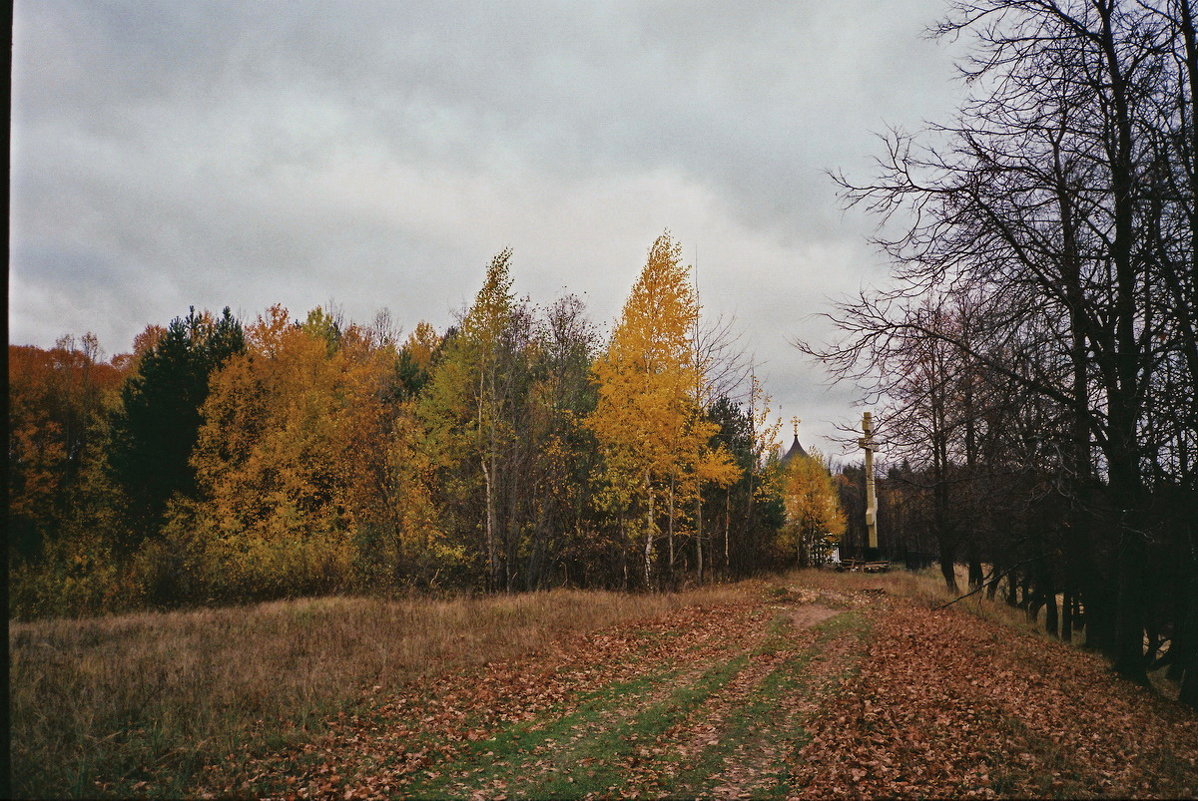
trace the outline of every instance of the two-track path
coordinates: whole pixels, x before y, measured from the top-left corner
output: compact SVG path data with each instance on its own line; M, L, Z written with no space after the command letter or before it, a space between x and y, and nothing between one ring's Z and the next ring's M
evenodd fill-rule
M1120 682L1092 655L956 611L938 611L884 593L776 585L740 602L706 608L692 607L617 628L563 639L535 654L449 675L434 675L397 696L381 699L331 723L326 735L302 747L256 757L237 776L214 764L195 795L246 795L281 798L691 798L1050 796L1192 796L1198 789L1198 717L1142 689Z

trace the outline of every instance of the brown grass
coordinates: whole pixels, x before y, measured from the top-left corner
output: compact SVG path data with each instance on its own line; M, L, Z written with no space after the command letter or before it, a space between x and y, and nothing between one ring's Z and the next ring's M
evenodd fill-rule
M680 607L724 605L802 586L834 593L875 588L932 606L950 600L937 570L864 574L810 569L763 581L749 581L664 594L635 594L567 590L484 598L390 600L342 597L271 602L254 606L10 624L13 793L20 797L93 797L99 794L181 796L204 764L242 759L256 751L311 739L323 730L323 721L377 694L391 691L426 673L450 671L530 653L561 637L658 616ZM1026 630L1034 627L1021 612L978 596L956 604L965 611Z
M938 566L918 571L894 570L886 573L870 574L851 572L838 573L827 569L794 571L787 576L793 582L817 589L844 590L882 589L893 595L911 598L922 605L934 608L953 601L952 608L1047 640L1057 641L1045 632L1045 609L1040 609L1036 618L1029 618L1025 610L1008 606L1002 599L1002 593L992 601L987 599L985 590L954 602L958 596L947 591ZM960 594L969 592L967 566L957 565L956 576ZM1058 602L1063 602L1063 596L1058 596Z
M880 589L892 595L915 598L930 603L941 603L951 598L946 593L938 571L928 570L915 572L899 569L883 573L837 572L828 568L796 570L788 574L788 579L795 583L815 589L837 591L855 591Z
M203 764L313 737L324 719L376 693L395 688L426 672L448 670L526 654L561 636L659 615L681 606L726 604L760 590L761 582L745 582L667 594L631 594L566 590L479 599L393 601L342 597L273 602L247 607L10 624L13 792L19 797L94 797L99 793L179 796ZM171 776L170 786L137 784L154 776Z

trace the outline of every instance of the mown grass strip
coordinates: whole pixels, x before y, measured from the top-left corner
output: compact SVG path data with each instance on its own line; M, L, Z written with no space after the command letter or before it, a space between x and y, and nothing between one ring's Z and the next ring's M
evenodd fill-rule
M845 669L829 678L834 681L850 676L859 668L863 647L870 633L870 621L857 611L841 613L813 627L818 636L808 647L786 659L764 677L761 683L724 723L716 743L707 746L671 777L663 777L653 789L654 794L672 797L696 797L712 795L720 773L741 747L752 750L754 744L773 740L785 743L779 764L765 773L766 780L752 797L779 798L786 797L790 772L789 760L811 737L806 729L807 719L788 717L780 709L783 696L812 692L813 677L808 669L812 662L819 658L831 641L846 636L855 638L854 648L847 656ZM789 650L793 642L788 619L780 616L771 628L771 635L763 646L762 653L774 653Z
M743 654L709 668L693 683L670 690L664 699L644 706L661 688L677 678L678 670L660 671L606 687L585 696L572 712L554 720L529 721L514 725L487 740L474 743L454 763L439 765L431 774L406 786L405 794L423 798L455 798L479 789L501 787L509 797L544 798L577 798L593 792L610 797L625 781L629 764L638 749L654 742L659 734L692 711L746 666L749 655Z
M659 617L688 607L715 608L742 604L760 590L758 581L662 594L564 590L485 598L380 598L336 597L283 601L218 609L142 613L93 619L9 622L12 794L17 797L182 796L225 787L239 760L317 738L324 730L323 721L342 712L356 712L369 688L381 686L380 694L401 691L421 675L461 670L534 652L561 638ZM199 766L220 764L222 784L213 789L194 785L216 780Z
M493 734L485 740L464 743L460 737L422 729L420 716L397 718L392 714L377 714L363 722L390 729L400 725L410 730L401 747L380 763L389 767L405 762L408 754L416 752L441 754L440 760L420 771L403 786L414 788L407 793L421 797L456 797L462 787L484 785L496 775L505 773L513 763L521 764L519 755L560 739L564 727L589 719L588 705L597 705L601 710L629 705L638 699L658 696L662 685L675 678L678 673L676 656L646 666L645 654L654 639L682 637L694 624L684 629L638 629L629 650L617 655L610 663L640 670L640 677L586 692L577 692L567 699L543 712L535 719L495 729L493 710L470 709L454 728L461 730L491 729ZM304 772L297 769L271 773L253 782L245 788L248 794L279 795L293 788L283 783L286 776ZM478 764L490 763L501 770L480 771ZM723 653L730 651L733 644L721 641L719 650ZM344 766L350 775L360 774L360 768ZM760 620L761 612L752 612L749 619ZM290 758L295 765L300 754ZM414 707L437 706L433 703Z
M469 744L453 762L438 765L425 773L426 778L418 778L405 788L405 794L423 798L457 798L467 789L475 789L499 780L508 780L533 758L538 748L551 748L569 739L573 731L597 724L605 713L631 706L654 693L659 687L676 677L677 670L657 670L627 681L615 683L580 696L573 711L555 718L556 711L536 720L513 724L490 738Z
M576 747L553 754L547 777L513 789L512 795L533 798L579 798L591 793L609 796L618 792L627 780L628 769L640 750L653 744L661 734L685 718L748 665L749 654L741 654L723 663L712 666L692 684L675 688L667 697L631 718L597 732L595 736L582 739Z

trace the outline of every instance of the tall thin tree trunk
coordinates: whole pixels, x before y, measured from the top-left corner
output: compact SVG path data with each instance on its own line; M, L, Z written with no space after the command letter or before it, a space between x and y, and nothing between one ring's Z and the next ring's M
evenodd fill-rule
M730 575L730 550L729 546L730 532L730 512L731 486L726 492L726 504L724 526L723 551L724 561L724 571L726 576Z
M944 536L938 537L939 553L939 564L941 573L948 591L956 595L959 591L955 573L955 561L951 544Z
M1180 701L1194 708L1198 708L1198 642L1194 639L1195 628L1198 624L1198 577L1190 576L1188 591L1188 608L1182 626L1183 636L1177 646L1181 649L1178 659L1182 674L1179 696Z
M1072 642L1073 630L1073 594L1067 590L1063 595L1062 613L1061 620L1061 638L1064 642L1068 643Z
M485 532L488 567L488 589L495 591L497 584L497 564L495 534L495 520L492 475L488 459L484 453L481 463L484 479L485 505Z
M1046 611L1045 628L1046 633L1054 637L1059 637L1059 618L1056 591L1050 579L1049 579L1045 588Z
M674 497L675 495L675 477L671 475L668 498L668 566L669 580L672 584L675 578L675 562L674 539L675 511Z
M619 520L620 534L620 540L619 547L622 576L622 590L627 592L629 588L629 567L628 562L629 544L625 517L622 513ZM627 508L623 511L627 512Z
M1109 656L1114 656L1114 619L1112 594L1109 588L1097 580L1093 580L1085 597L1084 605L1085 641L1086 647L1101 651Z
M1140 510L1139 446L1137 440L1139 389L1147 376L1141 377L1140 343L1137 328L1138 275L1133 255L1136 174L1133 159L1134 131L1129 87L1115 35L1114 5L1096 4L1101 27L1100 44L1106 61L1110 101L1114 112L1113 155L1110 165L1114 236L1109 247L1115 275L1115 362L1117 381L1107 392L1110 450L1108 455L1114 503L1119 512L1118 592L1115 621L1115 670L1127 679L1147 684L1143 650L1145 542L1128 519Z
M1191 649L1192 630L1195 623L1191 606L1193 591L1194 574L1191 570L1190 577L1186 580L1185 591L1177 600L1174 626L1170 646L1170 650L1173 657L1170 661L1165 674L1169 680L1180 682L1184 676L1188 656Z
M1147 678L1143 643L1144 633L1144 544L1138 532L1129 531L1126 526L1121 526L1121 537L1123 541L1118 568L1118 602L1115 621L1115 670L1125 677L1142 684L1147 684Z
M994 601L997 594L999 582L999 577L1002 572L1003 566L997 559L991 563L991 579L986 589L986 596L989 601Z
M645 485L647 501L646 523L644 557L644 579L646 591L652 589L651 563L654 539L653 534L655 527L653 497L651 489L651 484L648 472L645 472Z
M971 542L970 547L970 553L968 567L968 581L970 590L976 590L981 587L984 579L984 575L981 563L977 553L976 543Z

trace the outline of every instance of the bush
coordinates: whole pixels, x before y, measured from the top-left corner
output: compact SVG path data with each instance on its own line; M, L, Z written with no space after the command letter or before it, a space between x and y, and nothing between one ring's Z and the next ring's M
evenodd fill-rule
M133 609L145 605L145 594L140 584L125 565L121 565L111 549L93 535L74 535L46 545L41 558L36 562L23 562L14 566L9 577L9 617L22 620L47 617L80 617Z

